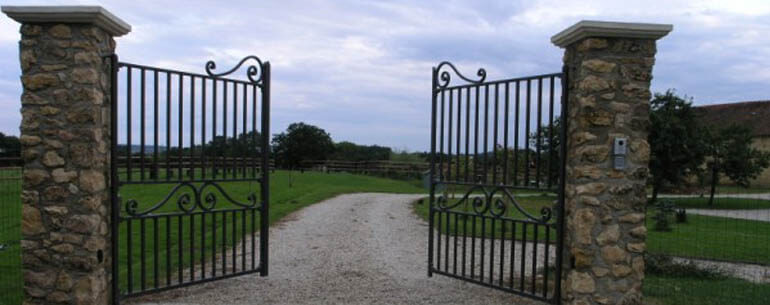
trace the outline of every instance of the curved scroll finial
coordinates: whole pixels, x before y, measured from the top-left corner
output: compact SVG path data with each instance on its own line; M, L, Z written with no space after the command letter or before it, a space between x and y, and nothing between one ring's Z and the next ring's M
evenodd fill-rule
M486 70L482 68L479 68L476 74L479 78L478 80L473 80L466 77L458 71L458 69L451 63L447 61L442 61L436 68L436 73L440 72L438 81L437 85L439 89L442 89L448 87L451 79L451 74L447 71L440 71L445 65L451 68L457 76L469 83L474 84L479 84L483 82L486 78Z
M262 83L263 75L263 63L257 56L252 55L244 57L236 66L229 70L225 72L221 73L215 73L212 71L216 69L216 63L212 60L208 61L205 66L205 69L208 75L212 77L220 77L228 75L234 72L240 68L247 60L251 59L257 61L258 65L252 65L248 66L247 71L247 77L251 83L258 84Z

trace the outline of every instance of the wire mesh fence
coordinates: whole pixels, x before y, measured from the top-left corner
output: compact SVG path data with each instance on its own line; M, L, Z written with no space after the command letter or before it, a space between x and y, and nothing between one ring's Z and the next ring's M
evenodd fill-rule
M661 196L654 205L648 207L647 227L648 231L647 244L648 248L647 267L644 289L649 304L768 304L770 297L770 187L757 187L746 188L731 186L719 186L712 198L708 188L682 194L670 194Z
M20 230L21 222L21 202L20 198L21 186L21 169L18 167L0 167L0 305L17 305L22 303L22 291L23 285L21 271L20 240L21 234Z

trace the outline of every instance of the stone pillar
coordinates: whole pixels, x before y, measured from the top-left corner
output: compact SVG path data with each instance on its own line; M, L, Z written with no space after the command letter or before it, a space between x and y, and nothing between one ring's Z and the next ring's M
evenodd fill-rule
M565 278L562 293L563 304L623 304L632 305L641 304L641 289L644 276L646 185L650 149L648 143L650 84L656 49L656 41L671 31L672 25L582 21L552 37L553 44L565 49L564 61L568 79L568 108L566 201L565 206L566 227L564 248ZM616 140L628 148L624 160L617 160L613 147Z
M108 304L110 299L109 283L111 279L109 175L110 171L110 62L103 57L114 52L115 44L113 37L128 33L131 27L99 6L47 6L35 7L3 6L2 11L21 24L20 56L23 91L21 98L21 135L23 166L22 252L25 304Z

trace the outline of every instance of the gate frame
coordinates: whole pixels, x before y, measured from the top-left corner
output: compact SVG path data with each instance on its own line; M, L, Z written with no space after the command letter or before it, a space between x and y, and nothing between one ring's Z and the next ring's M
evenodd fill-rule
M486 70L482 68L477 71L477 75L481 78L478 80L469 79L459 72L457 68L450 62L444 61L432 68L432 83L431 130L430 185L429 210L428 264L427 273L429 277L433 277L434 269L434 229L437 230L438 237L441 238L440 228L435 229L434 216L436 209L434 206L436 202L436 186L439 184L452 184L452 181L445 181L440 177L436 177L436 162L437 106L439 93L451 88L450 83L450 77L447 71L440 74L442 66L447 66L452 69L457 76L466 82L468 87L481 87L485 85L505 83L522 80L542 79L547 76L560 78L561 94L559 99L560 105L560 113L559 117L562 121L559 132L560 139L559 150L558 175L557 191L556 218L555 226L557 236L555 246L555 260L554 264L556 269L553 294L550 299L545 299L523 293L515 292L503 289L504 291L524 297L528 297L542 301L549 302L553 304L561 304L562 298L563 260L564 245L565 213L566 166L567 162L566 154L567 150L567 132L569 124L568 117L568 98L569 94L568 81L568 69L566 65L562 67L562 72L558 73L520 77L490 81L486 81ZM500 183L498 187L517 189L525 189L527 188L513 184L505 184ZM489 185L484 183L478 182L470 184L475 187ZM458 276L445 275L458 279L466 281L473 282ZM498 290L503 288L481 284ZM444 83L441 87L439 84L439 76ZM514 153L520 150L517 146L513 148ZM508 112L503 115L507 121ZM455 87L461 87L467 85L455 85ZM448 166L451 172L451 160ZM504 147L507 151L509 142ZM485 99L489 99L489 95L485 95ZM485 154L489 154L485 147ZM530 135L526 134L527 141ZM485 124L489 124L487 121L485 118ZM538 163L538 175L540 169ZM451 147L449 154L451 158ZM526 92L529 94L529 87ZM468 100L466 102L470 103L472 101ZM525 181L525 186L529 183ZM494 100L497 101L497 95ZM452 107L450 98L450 107ZM494 146L498 143L492 143ZM555 160L549 160L550 163ZM549 255L548 252L543 255ZM542 98L542 94L538 97ZM458 122L458 126L462 123ZM457 154L461 154L458 150Z
M110 111L110 135L111 139L110 150L110 187L111 213L110 217L111 233L111 246L113 250L111 265L111 303L117 305L124 299L165 291L258 272L263 277L268 276L269 264L269 210L270 140L269 136L264 136L270 134L270 110L271 66L269 61L263 62L257 57L252 55L245 57L232 69L222 73L215 73L211 71L217 67L213 61L206 62L207 77L214 81L235 81L224 77L238 70L247 60L252 59L257 61L259 65L259 70L254 66L249 66L247 74L250 84L255 86L259 86L262 92L261 97L261 141L258 145L260 149L260 178L252 181L259 181L260 191L259 215L259 265L248 271L244 271L192 281L164 287L147 289L130 295L121 295L119 285L120 281L118 253L119 249L121 199L118 194L121 184L118 174L117 158L119 97L118 90L119 71L121 67L135 68L139 65L120 62L117 54L113 53L104 57L109 60L110 68L110 96L111 100ZM180 75L188 75L193 73L153 67L145 68L162 70ZM233 181L225 179L221 180L211 179L203 181L194 181L206 185L212 183ZM190 182L181 178L177 181L171 180L165 183L178 185ZM252 78L259 71L259 79ZM203 195L203 186L198 191ZM225 95L222 103L227 103ZM197 266L197 262L191 262L193 266ZM222 125L226 128L226 122ZM239 136L235 133L233 137ZM216 137L215 133L212 138Z

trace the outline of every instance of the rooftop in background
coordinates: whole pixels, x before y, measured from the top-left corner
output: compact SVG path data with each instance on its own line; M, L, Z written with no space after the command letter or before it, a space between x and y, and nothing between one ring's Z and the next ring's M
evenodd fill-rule
M770 136L770 122L767 121L770 116L770 100L764 101L756 101L696 106L695 111L701 122L710 126L719 126L726 127L735 124L747 127L751 129L755 137L762 136Z

